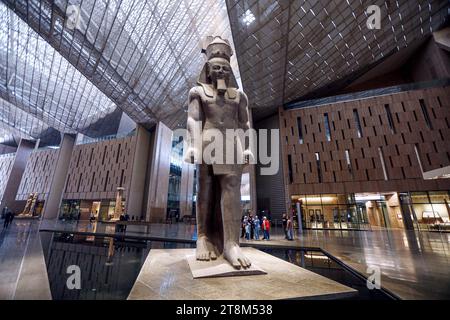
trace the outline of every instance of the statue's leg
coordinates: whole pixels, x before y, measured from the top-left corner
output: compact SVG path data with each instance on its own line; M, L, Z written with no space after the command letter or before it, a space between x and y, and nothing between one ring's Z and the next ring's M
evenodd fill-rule
M239 246L239 242L241 214L241 198L240 187L241 175L232 174L220 175L220 183L222 192L221 201L222 216L224 235L224 258L229 261L231 265L237 269L250 267L251 263L249 259L243 254Z
M214 246L209 238L210 234L208 229L209 221L211 217L213 208L212 203L212 189L213 177L209 170L208 166L204 164L200 164L197 168L198 184L196 209L197 227L197 235L196 256L197 260L204 260L206 261L217 258L217 253Z

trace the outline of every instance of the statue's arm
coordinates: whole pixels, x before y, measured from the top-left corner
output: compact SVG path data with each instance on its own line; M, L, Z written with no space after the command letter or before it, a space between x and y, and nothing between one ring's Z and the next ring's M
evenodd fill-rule
M245 131L251 129L250 119L249 112L248 103L248 99L245 93L241 92L241 94L239 105L238 115L240 127ZM254 163L255 159L253 152L255 145L256 141L254 139L252 134L250 133L249 138L250 136L249 144L245 148L244 154L245 163L250 163L248 162Z
M241 128L245 131L251 128L250 124L249 113L248 103L248 99L245 93L244 92L240 92L241 98L240 96L239 107L239 120L240 128Z
M194 163L198 160L201 153L201 134L202 124L204 117L202 107L201 98L197 88L194 87L190 90L188 100L188 110L187 125L188 135L187 144L188 148L186 154L186 161L190 163Z

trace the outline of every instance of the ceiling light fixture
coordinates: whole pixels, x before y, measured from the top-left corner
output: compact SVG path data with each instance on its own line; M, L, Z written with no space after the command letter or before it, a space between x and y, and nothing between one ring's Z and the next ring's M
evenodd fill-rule
M243 16L243 22L248 26L255 20L255 16L253 14L250 10L251 9L248 9Z

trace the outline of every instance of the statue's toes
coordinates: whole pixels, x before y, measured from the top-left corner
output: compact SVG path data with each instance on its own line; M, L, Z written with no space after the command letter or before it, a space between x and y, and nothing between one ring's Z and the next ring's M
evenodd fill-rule
M201 252L196 255L197 260L204 261L208 261L209 259L209 253L207 252Z
M237 269L240 269L241 268L241 264L239 260L240 259L233 259L231 262L232 266Z
M238 258L239 263L241 264L243 268L248 268L250 265L250 263L248 259L244 257L240 257L242 258Z
M216 260L217 259L217 255L215 251L216 250L212 250L210 253L210 257L212 260Z

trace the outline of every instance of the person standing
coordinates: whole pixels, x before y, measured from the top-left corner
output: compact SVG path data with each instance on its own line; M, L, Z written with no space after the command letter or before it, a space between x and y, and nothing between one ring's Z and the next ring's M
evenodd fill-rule
M9 225L11 225L15 217L14 213L11 211L9 211L10 213Z
M119 216L119 222L120 223L116 224L116 231L118 232L122 232L124 231L124 227L123 222L125 221L125 217L123 213Z
M249 234L249 239L253 239L254 235L254 231L253 218L252 214L250 212L248 219L249 229L250 227Z
M256 240L260 240L260 236L259 235L261 227L261 224L258 216L256 214L254 221L253 219L254 231L254 239Z
M130 220L130 217L128 213L125 213L124 218L124 222L127 222ZM126 232L127 227L127 223L125 223L123 226L123 232Z
M3 213L4 221L3 229L6 229L9 223L9 212L7 211Z
M90 218L89 221L92 225L92 223L95 219L95 216L93 212L91 210L90 214Z
M4 230L5 228L7 229L11 223L14 217L13 218L13 213L8 209L6 212L5 216L4 225Z
M287 219L286 228L286 236L287 240L292 241L293 239L293 223L291 218L290 217Z
M287 228L287 219L288 221L286 213L283 213L282 218L282 227L284 231L285 239L288 239Z
M1 219L2 217L2 219L6 219L6 215L8 211L8 207L6 206L5 206L2 211Z
M263 226L264 240L270 240L270 223L268 219L264 215L263 220Z
M250 219L247 219L245 225L245 238L246 240L250 240L251 238L250 239L250 234L251 224Z

